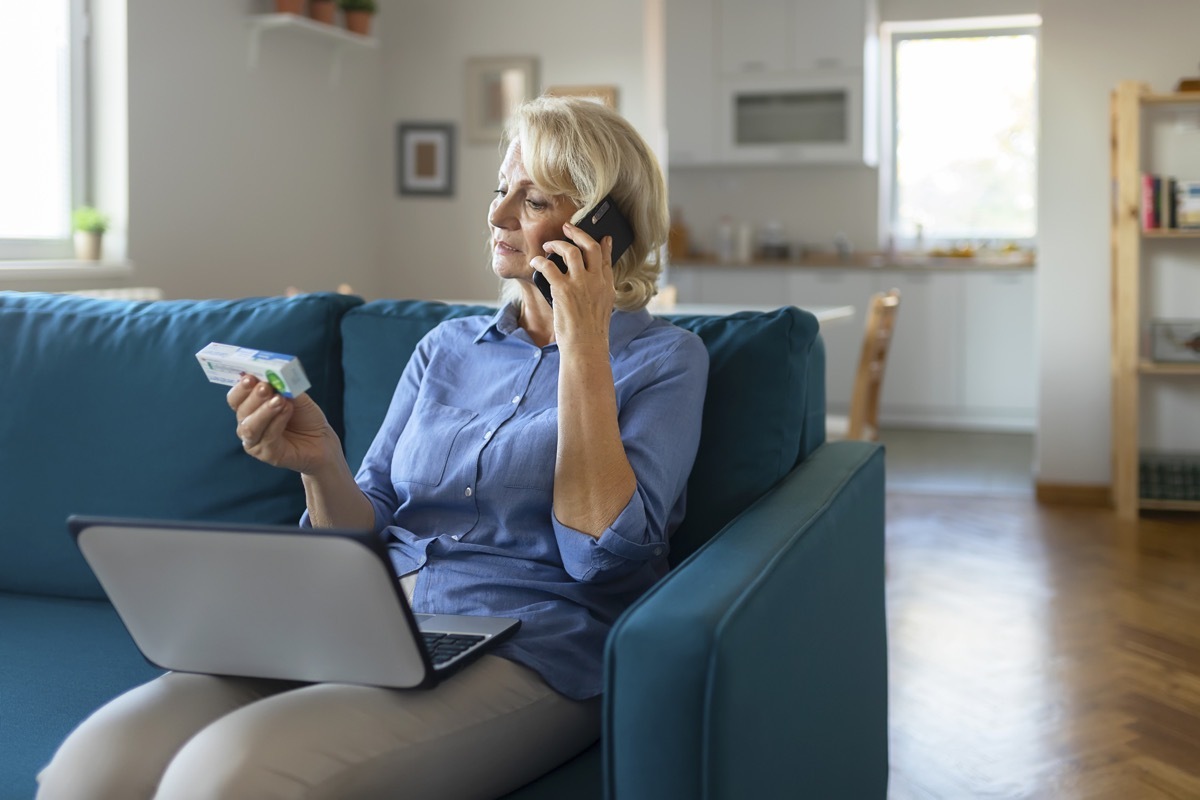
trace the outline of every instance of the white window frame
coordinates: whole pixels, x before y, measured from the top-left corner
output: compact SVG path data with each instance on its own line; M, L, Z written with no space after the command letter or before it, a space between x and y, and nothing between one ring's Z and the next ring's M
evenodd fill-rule
M69 47L71 85L69 103L70 125L70 144L71 208L64 209L67 236L59 239L26 239L0 238L0 261L28 261L73 259L73 248L69 217L72 208L89 203L93 192L90 158L92 136L90 90L91 39L90 0L57 0L69 4Z
M879 243L882 248L894 247L903 250L910 250L921 243L927 248L952 244L948 241L932 240L927 236L922 243L915 242L915 237L895 231L897 204L896 190L897 174L896 156L897 128L895 101L897 87L895 73L896 43L902 40L974 36L1033 35L1037 48L1037 82L1034 101L1037 106L1041 82L1041 16L1035 14L912 21L889 21L881 24L881 84L886 90L881 92L879 186ZM1031 237L1005 239L1027 249L1036 246L1037 232Z

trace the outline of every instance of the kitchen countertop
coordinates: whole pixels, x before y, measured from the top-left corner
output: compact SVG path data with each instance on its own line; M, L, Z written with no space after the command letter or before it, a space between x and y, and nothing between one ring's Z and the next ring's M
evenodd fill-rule
M780 260L761 259L748 262L723 262L709 256L691 256L671 262L671 267L688 268L814 268L877 269L896 269L922 271L1015 270L1032 270L1036 264L1035 254L1026 252L967 257L955 256L910 255L904 254L889 258L884 253L853 253L843 258L834 253L820 254L810 254L800 259Z

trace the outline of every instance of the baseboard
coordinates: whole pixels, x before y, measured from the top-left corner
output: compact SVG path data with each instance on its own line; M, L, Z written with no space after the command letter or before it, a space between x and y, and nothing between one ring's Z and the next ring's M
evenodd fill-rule
M1037 503L1049 505L1100 507L1108 508L1112 506L1111 488L1107 485L1059 484L1039 482L1035 482Z

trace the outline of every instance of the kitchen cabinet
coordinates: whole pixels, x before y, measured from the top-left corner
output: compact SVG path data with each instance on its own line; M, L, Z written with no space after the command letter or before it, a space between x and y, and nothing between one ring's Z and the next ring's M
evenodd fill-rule
M879 284L899 289L901 298L881 395L881 420L922 424L934 419L951 420L960 415L962 400L961 382L964 356L962 302L963 275L958 272L883 270L878 277Z
M901 291L901 302L881 396L881 420L884 426L1032 431L1036 422L1036 388L1034 320L1034 273L1028 269L941 268L754 265L691 265L671 264L669 276L681 303L743 303L756 306L779 304L806 306L853 305L856 316L828 324L822 330L827 356L827 406L834 413L847 412L864 331L864 313L870 294L895 287Z
M722 74L755 73L790 70L794 67L793 22L795 0L719 0L719 17L718 62Z
M794 32L795 68L801 71L820 71L827 70L860 71L873 64L864 63L864 49L877 34L875 28L878 23L875 3L855 2L826 2L798 2L791 25Z
M666 0L666 108L669 167L740 164L876 163L877 63L866 55L877 52L878 0L850 0L834 3L818 0Z
M708 164L716 162L715 133L716 120L713 57L716 11L715 0L666 0L665 46L666 50L665 69L668 164L674 166Z
M1012 271L996 273L963 273L963 339L966 355L963 363L962 402L972 415L993 418L1000 424L1008 420L1021 421L1036 404L1036 371L1034 362L1036 348L1033 273Z

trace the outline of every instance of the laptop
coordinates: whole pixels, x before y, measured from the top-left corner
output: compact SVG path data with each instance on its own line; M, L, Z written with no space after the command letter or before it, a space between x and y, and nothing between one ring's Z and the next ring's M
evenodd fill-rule
M515 632L520 620L491 617L413 614L381 540L370 532L289 527L71 516L67 527L145 659L166 670L308 682L337 682L409 689L429 687Z

